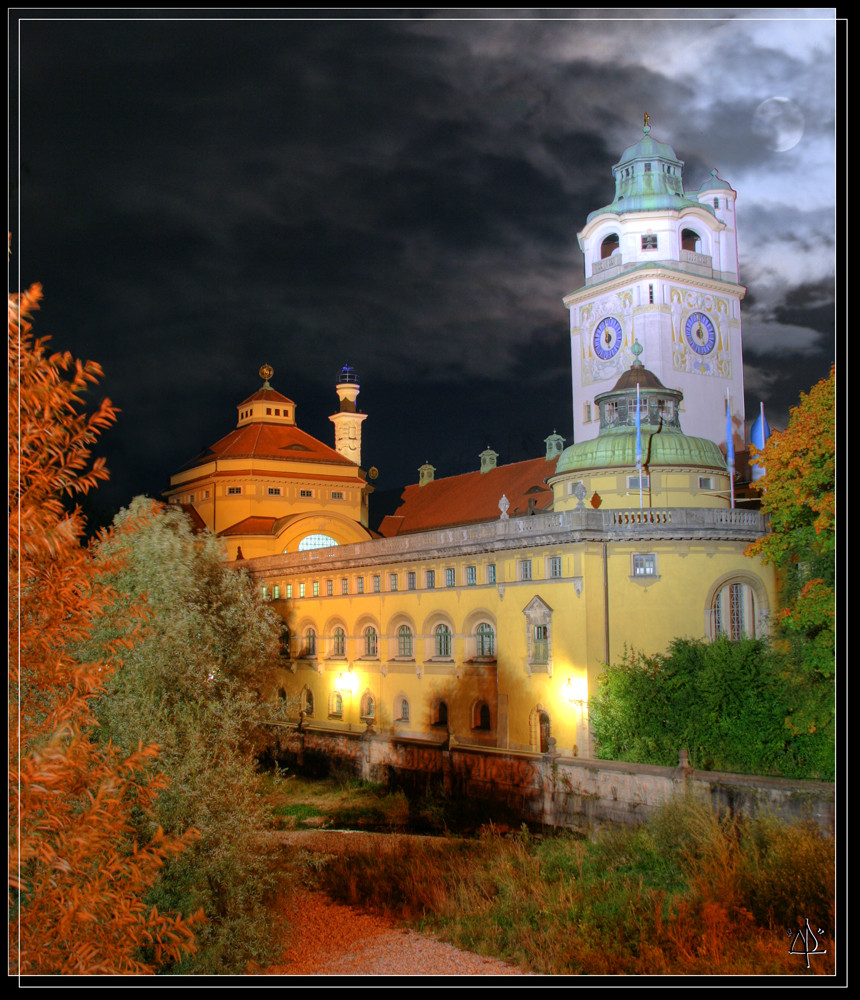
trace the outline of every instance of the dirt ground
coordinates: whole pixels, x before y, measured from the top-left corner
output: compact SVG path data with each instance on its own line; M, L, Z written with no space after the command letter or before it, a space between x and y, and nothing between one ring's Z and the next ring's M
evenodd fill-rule
M515 966L464 951L424 934L398 926L393 920L330 900L324 893L305 889L291 890L277 898L277 911L293 929L277 963L255 974L270 976L493 976L527 975ZM390 847L392 835L318 830L296 830L271 835L280 843L326 853L359 853L378 848L382 836Z

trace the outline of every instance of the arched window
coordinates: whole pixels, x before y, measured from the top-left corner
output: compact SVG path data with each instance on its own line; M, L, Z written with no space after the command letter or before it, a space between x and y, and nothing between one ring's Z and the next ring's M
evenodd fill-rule
M345 631L339 626L334 629L332 636L332 655L335 657L341 658L345 656Z
M494 629L487 623L480 623L476 630L476 653L478 657L493 657L495 654Z
M373 657L377 656L378 646L378 639L376 629L369 625L364 631L364 655L367 657Z
M298 543L298 551L305 551L329 547L338 545L337 541L325 534L319 533L314 533L306 536Z
M409 626L403 625L398 629L398 657L411 658L413 655L413 635Z
M601 244L601 249L600 254L601 260L608 258L616 251L619 249L619 237L617 233L613 233L604 238Z
M304 715L312 716L314 711L314 700L313 693L309 688L305 688L302 694L302 711L306 714Z
M332 694L330 702L330 715L338 717L343 716L343 700L339 691L335 690Z
M713 622L712 633L714 637L724 635L736 642L745 636L756 637L756 598L752 588L742 582L732 582L723 587L715 597L712 610Z
M682 249L693 252L699 252L701 247L701 240L699 236L695 231L688 229L684 229L681 234L682 240Z
M451 632L448 626L444 624L439 624L435 630L435 656L442 658L450 658L451 654Z
M364 719L373 719L375 716L375 701L373 697L370 693L365 693L361 702L361 717Z
M410 717L409 701L405 698L399 700L399 721L404 722L408 722Z
M490 713L489 706L483 702L478 702L473 709L473 728L479 730L490 730Z
M314 628L309 628L305 630L304 641L304 653L306 657L311 658L316 657L316 634Z
M435 716L433 723L434 726L448 726L448 707L445 701L440 701L436 707Z
M291 654L290 645L290 634L289 629L285 627L282 630L279 639L279 655L285 658L289 658Z

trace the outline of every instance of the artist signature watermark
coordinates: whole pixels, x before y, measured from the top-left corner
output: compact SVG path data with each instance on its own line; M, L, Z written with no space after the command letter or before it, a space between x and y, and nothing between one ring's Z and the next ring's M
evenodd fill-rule
M810 969L810 956L827 954L826 949L821 949L819 940L809 924L808 918L804 918L804 925L795 931L787 930L786 934L790 937L795 934L788 954L806 957L806 968ZM816 933L820 935L825 932L819 927Z

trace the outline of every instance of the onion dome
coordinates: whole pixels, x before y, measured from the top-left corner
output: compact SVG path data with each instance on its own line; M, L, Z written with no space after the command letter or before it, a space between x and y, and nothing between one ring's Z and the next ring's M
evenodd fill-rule
M736 193L728 182L718 177L716 169L712 169L709 178L703 183L699 189L699 194L703 194L714 191L726 191L734 194Z
M683 185L683 162L676 155L672 147L655 139L650 133L650 125L645 123L642 139L627 148L612 169L616 184L615 197L609 205L591 212L587 217L587 222L602 214L618 214L670 210L679 210L689 207L704 208L714 213L708 206L686 197Z

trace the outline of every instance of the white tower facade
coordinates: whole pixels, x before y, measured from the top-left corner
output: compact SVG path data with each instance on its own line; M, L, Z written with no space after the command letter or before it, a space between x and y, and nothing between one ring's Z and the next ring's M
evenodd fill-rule
M685 433L712 440L726 449L728 405L735 451L744 450L744 405L740 302L746 290L739 282L735 208L736 192L713 172L694 196L684 194L683 165L669 145L654 140L646 120L642 139L627 149L612 169L616 185L615 198L609 205L591 212L577 239L585 257L585 285L563 299L570 313L575 442L597 437L600 422L594 397L610 389L635 359L631 349L635 339L642 345L646 367L667 387L681 390L685 401L681 419Z
M335 427L335 450L341 455L359 465L361 464L361 426L367 415L356 409L356 400L360 390L357 372L348 365L341 370L336 390L340 403L340 410L329 417Z

